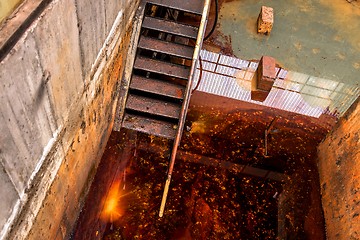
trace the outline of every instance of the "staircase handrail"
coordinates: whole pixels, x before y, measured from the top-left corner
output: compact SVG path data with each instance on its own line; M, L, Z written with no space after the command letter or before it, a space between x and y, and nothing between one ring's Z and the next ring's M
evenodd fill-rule
M192 64L188 83L186 89L184 98L181 110L180 115L179 123L170 158L170 162L169 166L163 194L159 213L159 217L162 217L164 212L167 197L171 180L171 178L175 162L177 152L180 142L182 135L186 117L188 107L190 100L191 95L191 91L195 75L196 66L199 59L200 54L200 50L201 50L206 28L207 23L208 19L208 15L210 8L210 4L211 0L205 0L200 24L193 56L192 60Z

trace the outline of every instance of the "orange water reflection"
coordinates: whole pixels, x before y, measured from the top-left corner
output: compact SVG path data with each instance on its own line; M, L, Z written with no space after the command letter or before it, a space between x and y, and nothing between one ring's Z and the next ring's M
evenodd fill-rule
M119 180L112 184L108 193L108 194L103 201L104 201L104 207L101 213L101 220L105 222L113 222L118 220L124 213L124 207L122 207L122 203L121 199L125 196L129 194L130 193L125 193L123 189L121 189L121 181Z

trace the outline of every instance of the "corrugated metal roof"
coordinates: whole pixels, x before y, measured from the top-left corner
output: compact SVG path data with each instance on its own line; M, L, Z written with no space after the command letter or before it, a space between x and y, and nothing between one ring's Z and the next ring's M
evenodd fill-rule
M204 50L201 53L203 72L203 76L200 84L197 90L200 91L266 106L310 116L317 117L324 113L340 116L343 115L352 104L360 96L360 88L356 86L334 81L328 79L320 78L301 73L289 71L279 68L276 69L277 77L273 87L268 96L264 102L259 102L251 99L251 80L258 65L258 62L244 60ZM193 86L197 85L200 70L198 63Z

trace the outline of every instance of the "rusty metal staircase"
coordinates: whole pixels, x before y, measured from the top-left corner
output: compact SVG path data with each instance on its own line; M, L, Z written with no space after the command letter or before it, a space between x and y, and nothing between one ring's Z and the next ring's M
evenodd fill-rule
M159 217L163 215L166 200L178 146L180 141L185 121L186 114L189 102L194 73L204 35L209 9L210 0L149 0L144 3L146 4L137 49L125 110L122 127L173 140L173 144L169 167Z
M152 0L147 2L140 36L138 44L137 54L135 59L129 94L127 100L124 118L122 126L128 128L158 136L175 140L178 127L182 105L183 105L187 86L190 83L191 61L193 57L195 48L194 44L197 38L200 24L200 19L203 9L204 0L195 1L183 0ZM190 18L194 24L190 25L185 23Z

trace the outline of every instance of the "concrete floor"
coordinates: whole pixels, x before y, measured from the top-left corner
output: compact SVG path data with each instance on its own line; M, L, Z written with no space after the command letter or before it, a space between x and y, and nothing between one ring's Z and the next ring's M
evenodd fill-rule
M360 86L360 2L354 1L350 3L346 0L291 0L226 0L220 2L219 20L217 30L211 40L219 43L224 48L231 46L231 52L237 57L243 59L259 59L263 55L273 56L281 66L289 70L303 73L318 77ZM262 4L274 8L274 26L270 35L261 35L256 33L256 22Z

